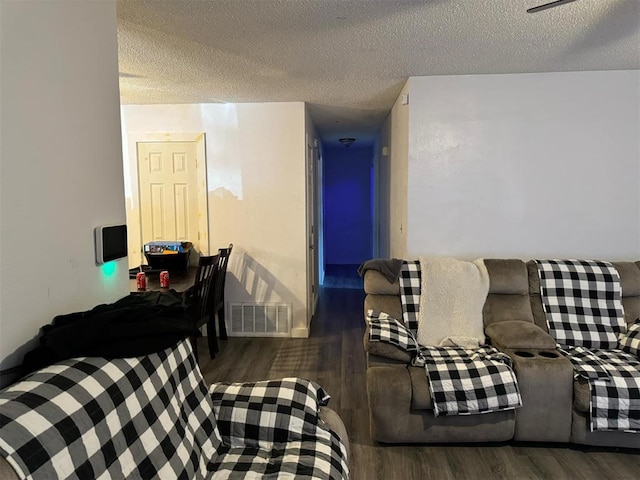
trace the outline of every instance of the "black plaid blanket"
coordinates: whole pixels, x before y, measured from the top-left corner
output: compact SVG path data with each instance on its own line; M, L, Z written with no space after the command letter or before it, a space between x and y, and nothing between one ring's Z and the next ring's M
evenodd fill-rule
M400 273L399 282L402 310L403 308L403 319L404 323L410 331L416 334L418 329L418 316L420 299L421 285L421 270L419 261L403 261L403 265Z
M429 387L434 406L434 415L461 415L478 414L517 408L522 405L515 374L511 366L511 360L509 356L490 346L482 346L478 349L468 350L458 347L422 347L422 355L429 380Z
M327 404L330 398L318 384L298 378L285 379L250 383L220 383L212 385L210 391L224 446L218 450L220 454L209 467L216 472L214 478L244 478L247 473L260 478L282 479L289 478L338 479L348 478L348 471L346 451L337 434L328 428L318 417L319 408Z
M410 330L388 314L370 310L366 313L369 324L369 340L387 342L404 349L408 352L416 354L412 362L413 366L424 366L429 380L429 392L433 402L435 415L467 415L519 408L522 404L510 357L494 348L486 346L471 350L455 347L432 347L420 346Z
M318 385L298 379L239 385L215 385L208 391L188 341L183 341L174 348L143 357L108 360L96 357L65 360L34 373L22 381L0 392L0 451L21 478L47 479L62 478L89 479L97 478L166 479L293 478L348 479L347 459L344 444L317 416L318 409L328 401L328 396ZM221 436L215 417L220 418Z
M207 390L188 341L182 341L177 347L143 357L108 360L98 357L69 359L39 370L22 381L0 392L0 451L21 478L49 479L60 478L173 478L207 478L207 461L214 457L221 442Z
M564 347L560 350L569 358L574 368L575 375L584 377L589 381L591 397L591 420L590 427L591 431L608 430L618 430L634 432L640 432L640 361L633 355L616 349L610 350L588 349L581 347Z
M389 343L409 352L417 353L419 349L419 345L415 336L408 328L389 315L383 312L377 312L370 309L367 314L367 319L369 326L369 340Z
M617 347L619 333L627 331L621 299L621 290L619 274L612 264L606 262L586 260L536 260L541 286L541 297L550 333L559 344L592 348L608 349Z

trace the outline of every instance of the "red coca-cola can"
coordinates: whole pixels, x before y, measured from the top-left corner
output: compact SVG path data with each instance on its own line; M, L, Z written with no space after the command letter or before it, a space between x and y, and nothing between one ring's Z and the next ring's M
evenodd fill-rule
M160 287L163 288L169 288L170 281L169 280L169 272L165 270L161 272L159 277L160 281Z
M144 272L137 272L136 277L137 289L140 291L145 291L146 289L146 276Z

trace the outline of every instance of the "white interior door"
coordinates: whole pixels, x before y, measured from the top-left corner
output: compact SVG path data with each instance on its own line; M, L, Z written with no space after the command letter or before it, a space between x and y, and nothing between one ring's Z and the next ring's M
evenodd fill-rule
M140 205L140 218L141 244L159 240L180 241L191 241L199 252L199 210L196 142L139 142L137 146Z

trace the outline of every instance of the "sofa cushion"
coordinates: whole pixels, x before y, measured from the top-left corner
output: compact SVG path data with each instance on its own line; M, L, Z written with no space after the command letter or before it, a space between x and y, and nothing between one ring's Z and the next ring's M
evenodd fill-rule
M364 303L364 314L365 318L369 310L384 312L396 319L403 319L402 308L399 295L366 295Z
M417 352L419 347L415 337L412 332L408 329L398 320L383 312L377 312L369 309L367 316L369 339L372 342L378 342L389 343L399 348L408 352Z
M489 275L490 283L489 294L514 295L526 295L529 289L527 271L525 263L521 260L517 259L483 259Z
M488 272L490 281L489 292L483 308L483 321L485 327L493 323L511 320L520 320L534 323L528 293L529 289L527 268L523 261L515 259L508 260L498 259L485 259L484 262Z
M525 321L533 324L533 317L531 309L530 299L528 295L510 294L505 295L501 294L493 294L489 293L483 307L483 323L485 327L494 323L513 320Z
M485 330L486 334L491 340L491 344L500 349L555 349L556 344L553 338L547 333L534 324L529 322L516 320L512 320L491 324Z
M410 362L413 356L413 355L405 350L387 342L370 341L369 336L369 328L368 325L363 339L365 351L372 355L398 361L405 364Z
M622 297L640 296L640 268L632 262L612 262L613 265L619 273L622 290Z
M320 406L326 405L330 397L318 384L304 379L291 377L287 378L249 383L230 383L222 382L212 384L209 390L213 403L215 413L224 444L231 447L257 447L262 449L271 450L275 444L301 440L304 435L313 433L318 423L318 413Z
M368 310L366 317L367 326L364 338L364 343L365 351L371 354L408 363L413 357L417 349L417 345L413 336L398 320L383 312Z

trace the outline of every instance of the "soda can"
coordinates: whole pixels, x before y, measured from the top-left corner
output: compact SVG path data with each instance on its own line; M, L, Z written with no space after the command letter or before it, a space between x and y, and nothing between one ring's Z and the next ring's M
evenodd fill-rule
M144 272L137 272L136 277L137 289L140 291L145 291L146 289L146 276Z
M163 288L169 288L169 283L170 285L169 278L169 272L165 270L160 273L160 287Z

